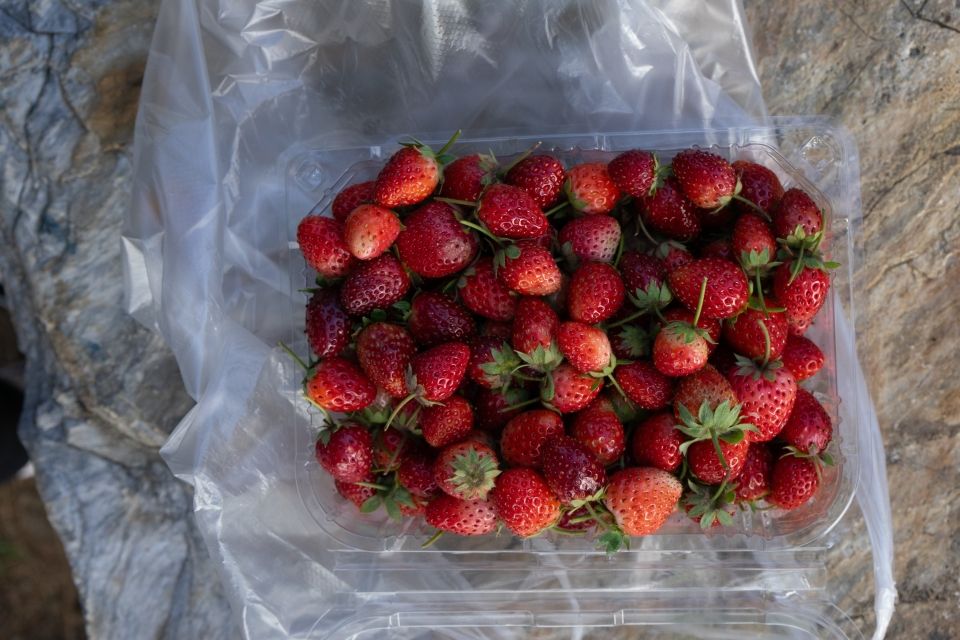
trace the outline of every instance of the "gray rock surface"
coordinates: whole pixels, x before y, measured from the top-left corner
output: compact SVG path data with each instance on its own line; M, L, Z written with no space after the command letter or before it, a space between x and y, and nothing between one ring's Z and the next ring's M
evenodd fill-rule
M124 313L119 234L129 194L129 152L139 84L152 30L155 3L138 0L113 2L41 0L34 2L1 0L0 9L0 275L27 360L26 406L20 432L35 462L38 484L51 520L63 540L83 602L89 635L95 638L233 638L229 608L193 520L190 489L172 477L156 450L192 403L181 385L175 362L160 341Z

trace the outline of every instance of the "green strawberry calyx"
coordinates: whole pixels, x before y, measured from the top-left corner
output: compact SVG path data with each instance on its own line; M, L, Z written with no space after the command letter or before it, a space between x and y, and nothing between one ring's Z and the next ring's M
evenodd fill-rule
M495 479L501 472L495 459L488 455L480 455L474 447L456 456L450 464L453 473L448 479L454 486L456 491L462 499L483 499L493 487Z
M720 447L720 441L730 444L737 444L743 440L747 431L757 432L757 427L750 423L742 422L740 414L741 405L725 400L713 409L708 401L703 401L695 417L683 403L679 404L678 411L681 422L675 427L690 439L679 446L680 454L686 455L690 446L697 442L711 441L723 468L730 469Z
M517 354L505 341L500 348L491 349L490 353L492 360L481 364L481 369L485 376L486 381L490 384L492 389L507 390L519 369L523 364Z
M735 489L736 485L725 480L717 487L706 486L689 479L688 486L690 490L685 496L681 504L686 510L688 516L695 519L699 518L700 527L707 531L717 522L724 526L730 526L734 523L729 508L734 504L736 497Z

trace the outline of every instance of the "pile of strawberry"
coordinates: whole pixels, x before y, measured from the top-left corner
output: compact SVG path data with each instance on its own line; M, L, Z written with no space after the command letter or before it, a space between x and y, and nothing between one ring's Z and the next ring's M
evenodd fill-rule
M817 493L834 425L815 395L797 385L824 365L822 350L803 335L828 297L832 264L822 259L823 212L805 191L783 188L775 172L751 161L730 162L704 149L682 150L665 166L650 152L636 150L567 168L555 156L525 154L504 167L491 155L447 156L456 135L439 153L414 140L389 159L375 180L347 186L332 202L332 217L308 216L298 226L299 247L319 281L306 307L306 334L314 357L306 367L305 396L328 416L316 442L316 457L342 496L367 513L383 507L392 518L423 516L436 530L473 537L505 527L522 538L548 530L594 534L608 551L658 530L678 507L704 527L732 524L732 512L741 507L799 508Z

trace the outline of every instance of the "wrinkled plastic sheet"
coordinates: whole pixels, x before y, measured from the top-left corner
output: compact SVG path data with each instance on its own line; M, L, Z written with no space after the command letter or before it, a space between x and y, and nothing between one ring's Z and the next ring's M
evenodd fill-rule
M128 311L160 333L175 353L187 389L197 402L161 451L176 475L195 486L195 512L212 556L222 564L222 576L247 637L310 637L322 602L334 602L346 589L326 567L326 548L304 510L289 468L291 437L282 426L290 417L290 392L300 375L277 358L272 346L290 333L290 286L284 184L290 154L308 140L314 149L387 143L402 135L463 129L482 133L664 130L764 122L766 116L741 8L735 0L702 3L691 0L553 2L546 0L497 5L476 1L368 1L319 3L284 0L165 0L161 7L144 80L136 129L133 200L123 239ZM876 562L878 638L893 611L892 540L882 444L862 376L842 393L858 395L862 471L858 499L867 521ZM854 354L852 329L840 323L838 340Z

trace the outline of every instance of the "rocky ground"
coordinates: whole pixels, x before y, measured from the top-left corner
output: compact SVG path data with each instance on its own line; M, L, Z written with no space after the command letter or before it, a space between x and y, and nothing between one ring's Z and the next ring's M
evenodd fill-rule
M123 313L118 236L129 192L131 125L157 3L144 0L0 0L0 241L0 276L27 361L23 437L37 465L37 484L72 567L91 637L128 637L132 627L140 638L234 637L227 606L190 516L190 491L171 477L155 451L191 403L176 383L176 365L157 339ZM860 147L863 182L865 257L858 270L862 293L858 312L859 350L875 397L887 448L897 547L897 573L900 601L889 637L908 640L956 637L960 570L960 395L955 358L960 332L955 313L960 293L960 89L960 6L951 0L915 0L823 3L745 1L760 71L771 113L832 115L854 132ZM841 605L868 628L872 621L870 558L862 523L854 509L842 526L852 533L830 553L830 579L843 586ZM50 586L50 601L67 618L76 609L60 583ZM19 489L6 490L0 501L16 504Z

